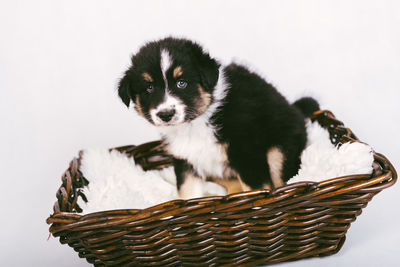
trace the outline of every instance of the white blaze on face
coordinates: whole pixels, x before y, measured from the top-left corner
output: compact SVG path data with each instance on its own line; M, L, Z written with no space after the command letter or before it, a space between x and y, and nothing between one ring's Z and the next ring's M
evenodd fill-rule
M171 95L168 85L167 72L170 68L173 62L170 54L167 49L161 49L161 56L160 65L165 86L165 92L163 101L156 107L150 110L150 114L153 121L156 126L162 126L173 125L178 124L184 122L185 114L185 106L181 99ZM175 109L175 114L173 118L169 122L165 122L158 117L157 114L158 112L166 110L170 110Z
M165 49L162 49L161 52L161 59L160 64L165 86L166 92L168 89L168 83L166 74L169 68L171 67L172 63L172 59L169 52Z

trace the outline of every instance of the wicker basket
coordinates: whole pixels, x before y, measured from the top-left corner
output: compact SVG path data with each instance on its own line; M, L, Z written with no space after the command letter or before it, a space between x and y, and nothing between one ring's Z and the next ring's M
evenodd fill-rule
M249 266L295 260L301 258L330 255L339 251L343 244L347 230L373 196L396 182L397 174L390 162L382 154L374 153L374 170L372 175L355 175L336 178L318 183L302 182L284 186L273 191L259 190L233 194L220 197L208 197L199 199L170 201L147 209L116 210L80 215L81 209L77 203L78 198L86 199L81 190L88 182L79 171L81 154L71 162L69 167L62 177L62 185L56 194L57 200L54 206L54 213L47 219L47 223L51 224L50 231L55 237L60 237L60 242L70 246L89 262L97 266L113 265L148 266ZM116 149L132 157L146 170L163 168L171 165L171 159L165 154L162 144L158 141L136 146L124 146ZM354 134L339 121L328 111L318 111L311 117L329 130L332 142L336 144L358 141Z

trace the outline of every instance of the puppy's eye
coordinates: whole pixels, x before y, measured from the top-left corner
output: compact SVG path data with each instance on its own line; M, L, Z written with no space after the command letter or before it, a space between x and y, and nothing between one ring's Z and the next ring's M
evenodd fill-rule
M147 94L148 93L152 93L154 90L154 88L152 84L149 84L146 89Z
M187 82L183 80L178 80L176 84L177 88L182 89L186 88L187 86Z

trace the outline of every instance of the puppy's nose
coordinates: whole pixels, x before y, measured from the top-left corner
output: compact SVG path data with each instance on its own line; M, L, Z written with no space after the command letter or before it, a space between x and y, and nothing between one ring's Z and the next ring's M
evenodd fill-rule
M175 114L175 109L167 109L159 111L156 115L160 118L165 122L169 122Z

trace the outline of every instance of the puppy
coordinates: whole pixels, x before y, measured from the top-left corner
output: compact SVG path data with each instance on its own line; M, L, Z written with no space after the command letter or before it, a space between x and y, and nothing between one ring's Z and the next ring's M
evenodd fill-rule
M146 43L132 59L132 65L125 73L119 84L118 94L128 108L132 101L138 114L157 127L167 145L167 150L174 158L174 165L179 193L183 199L202 197L202 184L206 177L223 178L237 177L244 191L255 189L269 189L282 186L288 179L297 173L300 162L300 155L306 143L305 117L320 108L318 104L313 98L303 98L290 105L287 101L277 90L258 75L250 71L245 67L234 63L223 67L197 44L189 40L183 39L167 38L159 41Z

